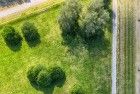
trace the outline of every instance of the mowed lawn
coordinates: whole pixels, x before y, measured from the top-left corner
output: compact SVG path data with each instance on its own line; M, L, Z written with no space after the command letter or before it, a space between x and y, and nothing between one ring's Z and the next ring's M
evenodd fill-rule
M35 47L29 47L29 46L25 40L23 39L22 45L19 51L12 51L5 43L1 35L0 36L0 94L44 94L40 91L38 91L33 88L28 81L26 73L27 73L29 67L33 65L42 64L46 65L46 67L55 65L59 65L60 66L65 70L67 77L66 81L63 87L54 89L54 94L71 94L69 93L72 87L75 83L80 83L87 92L87 94L110 94L111 90L111 36L111 32L106 31L105 33L105 37L104 41L96 41L90 44L86 45L79 39L81 38L75 39L73 39L71 43L67 44L65 44L62 36L61 35L61 30L59 29L58 18L61 6L57 6L57 7L50 9L47 11L33 17L28 18L23 21L16 22L11 24L22 35L21 32L21 27L24 21L30 21L34 23L37 28L41 38L41 43L39 44ZM2 31L2 29L0 29L0 34ZM83 5L85 5L85 2L83 2ZM90 0L86 0L87 2Z

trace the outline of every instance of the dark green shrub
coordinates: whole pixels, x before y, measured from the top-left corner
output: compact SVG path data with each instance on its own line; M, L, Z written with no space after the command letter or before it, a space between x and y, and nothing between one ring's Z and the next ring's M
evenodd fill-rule
M62 86L64 83L66 79L66 76L64 71L59 67L54 67L50 69L51 76L52 82L52 84L58 86Z
M29 80L32 86L36 88L39 88L38 85L37 81L38 77L38 73L39 75L40 71L45 70L47 69L42 65L36 65L38 66L33 66L29 69L27 73L27 77Z
M71 91L71 94L86 94L82 87L82 86L75 84L77 85L74 85Z
M31 43L35 43L39 41L40 37L39 32L38 34L38 30L33 23L27 22L25 22L22 27L22 31L23 35L25 38L25 39L27 42L33 44Z
M99 37L99 38L103 38L105 29L108 23L107 23L109 19L109 13L108 11L104 9L104 5L102 1L103 0L94 0L96 1L92 1L91 5L89 6L86 13L83 17L82 24L82 30L80 34L81 36L87 40L90 40L95 39Z
M46 89L52 87L52 79L50 74L47 70L44 70L40 71L40 72L37 77L37 83L40 89Z
M27 77L29 80L32 86L37 89L42 90L42 91L45 90L49 89L55 86L62 86L64 84L66 77L64 71L59 67L55 67L48 69L50 70L45 69L47 68L41 65L38 65L36 66L31 67L27 73Z
M4 39L7 44L7 45L12 46L17 46L21 43L22 39L22 38L19 34L19 32L18 34L12 26L5 26L3 30L2 35Z
M77 31L79 27L78 20L80 16L81 8L81 6L78 1L80 0L66 0L66 1L61 11L58 22L59 22L60 28L62 31L62 36L67 36L68 35L75 36Z

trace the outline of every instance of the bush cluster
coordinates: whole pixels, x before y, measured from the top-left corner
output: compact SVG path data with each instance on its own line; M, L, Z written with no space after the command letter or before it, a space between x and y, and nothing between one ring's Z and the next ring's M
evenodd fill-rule
M19 34L19 33L15 31L15 29L11 26L5 26L3 30L2 35L4 39L7 44L13 47L17 46L21 43L22 39L22 38Z
M55 67L49 68L47 71L46 67L45 67L41 65L39 65L31 67L27 73L27 77L29 80L32 86L36 88L36 89L45 90L52 87L56 86L60 86L60 84L64 83L66 79L66 76L64 71L59 67Z
M61 11L61 12L60 16L58 20L60 27L60 28L63 32L62 33L63 36L72 35L70 36L75 36L77 31L79 27L78 20L80 16L79 13L80 15L81 10L81 6L78 1L79 0L67 0L64 5Z
M29 45L37 46L35 45L38 44L40 41L40 36L38 32L38 30L33 23L28 22L24 22L26 23L23 23L22 30L23 35L25 38L25 39ZM22 41L22 39L21 35L17 32L15 31L14 27L10 26L5 26L3 29L2 35L7 45L11 48L11 47L15 47L16 48L17 46L17 49L20 45Z

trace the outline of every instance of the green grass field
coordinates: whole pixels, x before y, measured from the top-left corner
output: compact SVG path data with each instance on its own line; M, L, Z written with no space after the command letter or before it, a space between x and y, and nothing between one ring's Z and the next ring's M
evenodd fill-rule
M43 93L34 89L30 84L27 78L26 74L30 66L38 64L45 64L47 68L47 66L59 65L60 66L66 71L67 78L66 82L62 88L55 88L54 90L54 94L70 94L69 92L74 84L76 83L80 83L84 88L86 90L87 94L110 94L111 90L111 36L111 32L106 31L105 36L105 41L101 42L100 41L96 41L87 46L87 45L83 44L80 39L73 39L72 43L68 44L69 45L64 44L64 41L61 35L61 33L57 20L61 6L57 6L35 16L29 17L23 20L14 22L10 25L14 26L17 31L22 35L21 32L21 27L24 21L30 21L34 23L38 29L41 37L41 43L39 44L35 47L29 47L27 43L23 39L22 45L19 51L12 51L5 43L1 35L0 36L0 94L43 94ZM88 1L90 0L83 0L83 5L87 5ZM0 34L2 30L3 29L0 29Z

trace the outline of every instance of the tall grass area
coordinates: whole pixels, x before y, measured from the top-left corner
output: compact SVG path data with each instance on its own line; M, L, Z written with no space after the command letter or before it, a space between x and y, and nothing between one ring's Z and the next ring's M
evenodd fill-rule
M58 18L61 6L56 6L35 16L30 17L23 19L25 20L17 21L10 24L22 35L21 32L21 27L23 23L23 22L28 21L35 23L35 25L38 29L40 31L38 31L41 37L41 43L39 44L35 47L29 47L27 43L26 43L24 39L21 47L19 51L11 51L5 43L1 35L0 36L0 94L43 94L43 93L34 89L30 84L27 78L27 72L29 67L33 65L42 64L46 65L46 67L50 66L57 65L61 66L66 72L67 77L66 82L63 87L59 88L55 88L53 94L70 94L70 91L73 85L77 83L80 83L85 90L86 90L87 94L110 94L111 90L111 36L111 32L106 31L105 34L105 40L103 41L95 41L89 45L83 44L80 38L78 39L73 39L73 41L68 45L65 44L63 39L61 35L61 30L59 29ZM83 0L82 3L85 7L87 5L90 0ZM2 31L2 29L0 29L0 34Z

